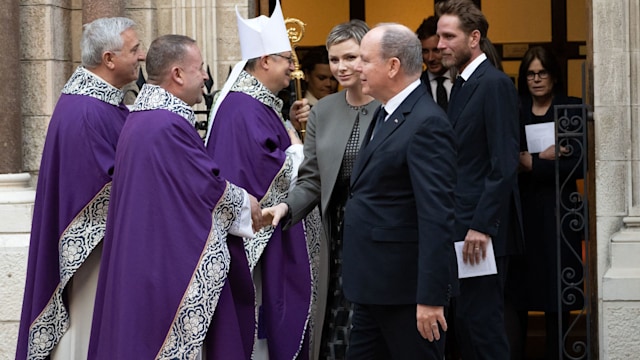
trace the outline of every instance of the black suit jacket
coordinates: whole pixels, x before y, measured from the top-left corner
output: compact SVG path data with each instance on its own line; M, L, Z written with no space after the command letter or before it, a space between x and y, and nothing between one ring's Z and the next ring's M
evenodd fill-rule
M349 199L346 205L343 250L343 286L346 297L353 302L365 304L408 304L447 305L453 285L457 290L457 272L453 247L454 203L453 192L456 180L455 163L456 154L454 132L444 113L430 97L426 96L426 88L421 83L375 133L374 138L368 142L375 122L369 127L352 173Z
M517 184L517 169L519 162L519 137L518 96L512 81L485 59L461 87L453 89L448 109L448 115L452 123L459 144L457 165L458 171L458 181L455 192L456 208L455 241L463 241L469 228L491 236L496 256L520 253L523 247L520 211L520 202Z

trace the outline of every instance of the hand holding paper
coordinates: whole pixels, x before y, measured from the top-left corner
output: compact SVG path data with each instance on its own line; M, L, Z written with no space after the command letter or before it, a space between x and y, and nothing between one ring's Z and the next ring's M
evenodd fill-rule
M458 278L464 278L488 275L497 274L497 270L494 251L491 240L488 241L486 248L486 256L478 262L472 265L470 262L465 263L463 260L463 251L464 241L454 242L458 268Z
M550 146L555 144L555 125L553 121L544 123L525 125L525 131L528 151L532 154L542 152Z

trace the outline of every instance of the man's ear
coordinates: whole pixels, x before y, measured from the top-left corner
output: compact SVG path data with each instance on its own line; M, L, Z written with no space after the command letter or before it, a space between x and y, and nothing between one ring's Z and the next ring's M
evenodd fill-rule
M268 55L263 55L265 56L261 56L258 62L258 64L261 68L266 69L268 69L270 66L269 62L272 60L270 56Z
M180 85L184 85L184 79L182 75L182 71L180 67L176 66L172 66L170 70L170 78L176 83Z
M115 66L115 64L113 60L114 59L116 55L114 52L110 51L104 51L102 55L102 63L110 70L114 70Z
M473 30L470 34L470 47L473 48L479 46L481 38L481 34L479 30L475 29L477 30Z
M399 59L397 57L393 57L387 60L389 66L388 70L388 74L389 78L391 78L395 77L398 73L400 69L401 64Z

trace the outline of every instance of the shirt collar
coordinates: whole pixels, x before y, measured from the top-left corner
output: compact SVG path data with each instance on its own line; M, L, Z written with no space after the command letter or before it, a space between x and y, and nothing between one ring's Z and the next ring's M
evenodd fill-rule
M473 73L479 66L483 61L487 59L486 53L482 53L467 65L463 71L460 75L465 81L469 81L468 80Z
M144 84L131 110L132 112L150 110L155 110L162 109L170 111L182 117L194 126L196 121L194 112L191 106L186 103L160 86L153 85L146 83L148 84Z
M305 94L305 98L307 99L310 106L313 106L317 104L319 100L309 91L307 90Z
M80 65L74 72L63 88L61 93L72 95L80 95L89 96L112 105L117 106L124 100L124 92L121 90L113 86L97 75Z
M417 79L406 87L401 91L393 97L384 105L384 109L387 113L387 117L395 111L400 105L411 93L413 91L421 84L421 80Z
M450 80L451 78L449 69L442 74L441 75L437 75L427 71L428 73L429 81L432 81L439 77L443 77Z

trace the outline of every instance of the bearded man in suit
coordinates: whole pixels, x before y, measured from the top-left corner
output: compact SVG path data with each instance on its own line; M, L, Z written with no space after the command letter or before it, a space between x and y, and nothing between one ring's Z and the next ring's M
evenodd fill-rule
M458 145L457 167L459 180L455 189L456 206L455 241L464 241L462 249L463 261L473 265L486 258L489 248L493 247L497 269L497 274L465 278L460 280L460 296L455 299L456 315L456 332L463 359L509 359L509 350L504 323L504 286L508 256L522 251L522 234L519 225L519 197L517 187L517 169L519 161L519 121L517 93L512 81L505 74L494 67L482 50L482 44L487 41L488 22L480 10L470 0L448 0L437 4L439 47L443 63L447 67L457 66L459 73L453 88L448 108L448 115L456 134Z

